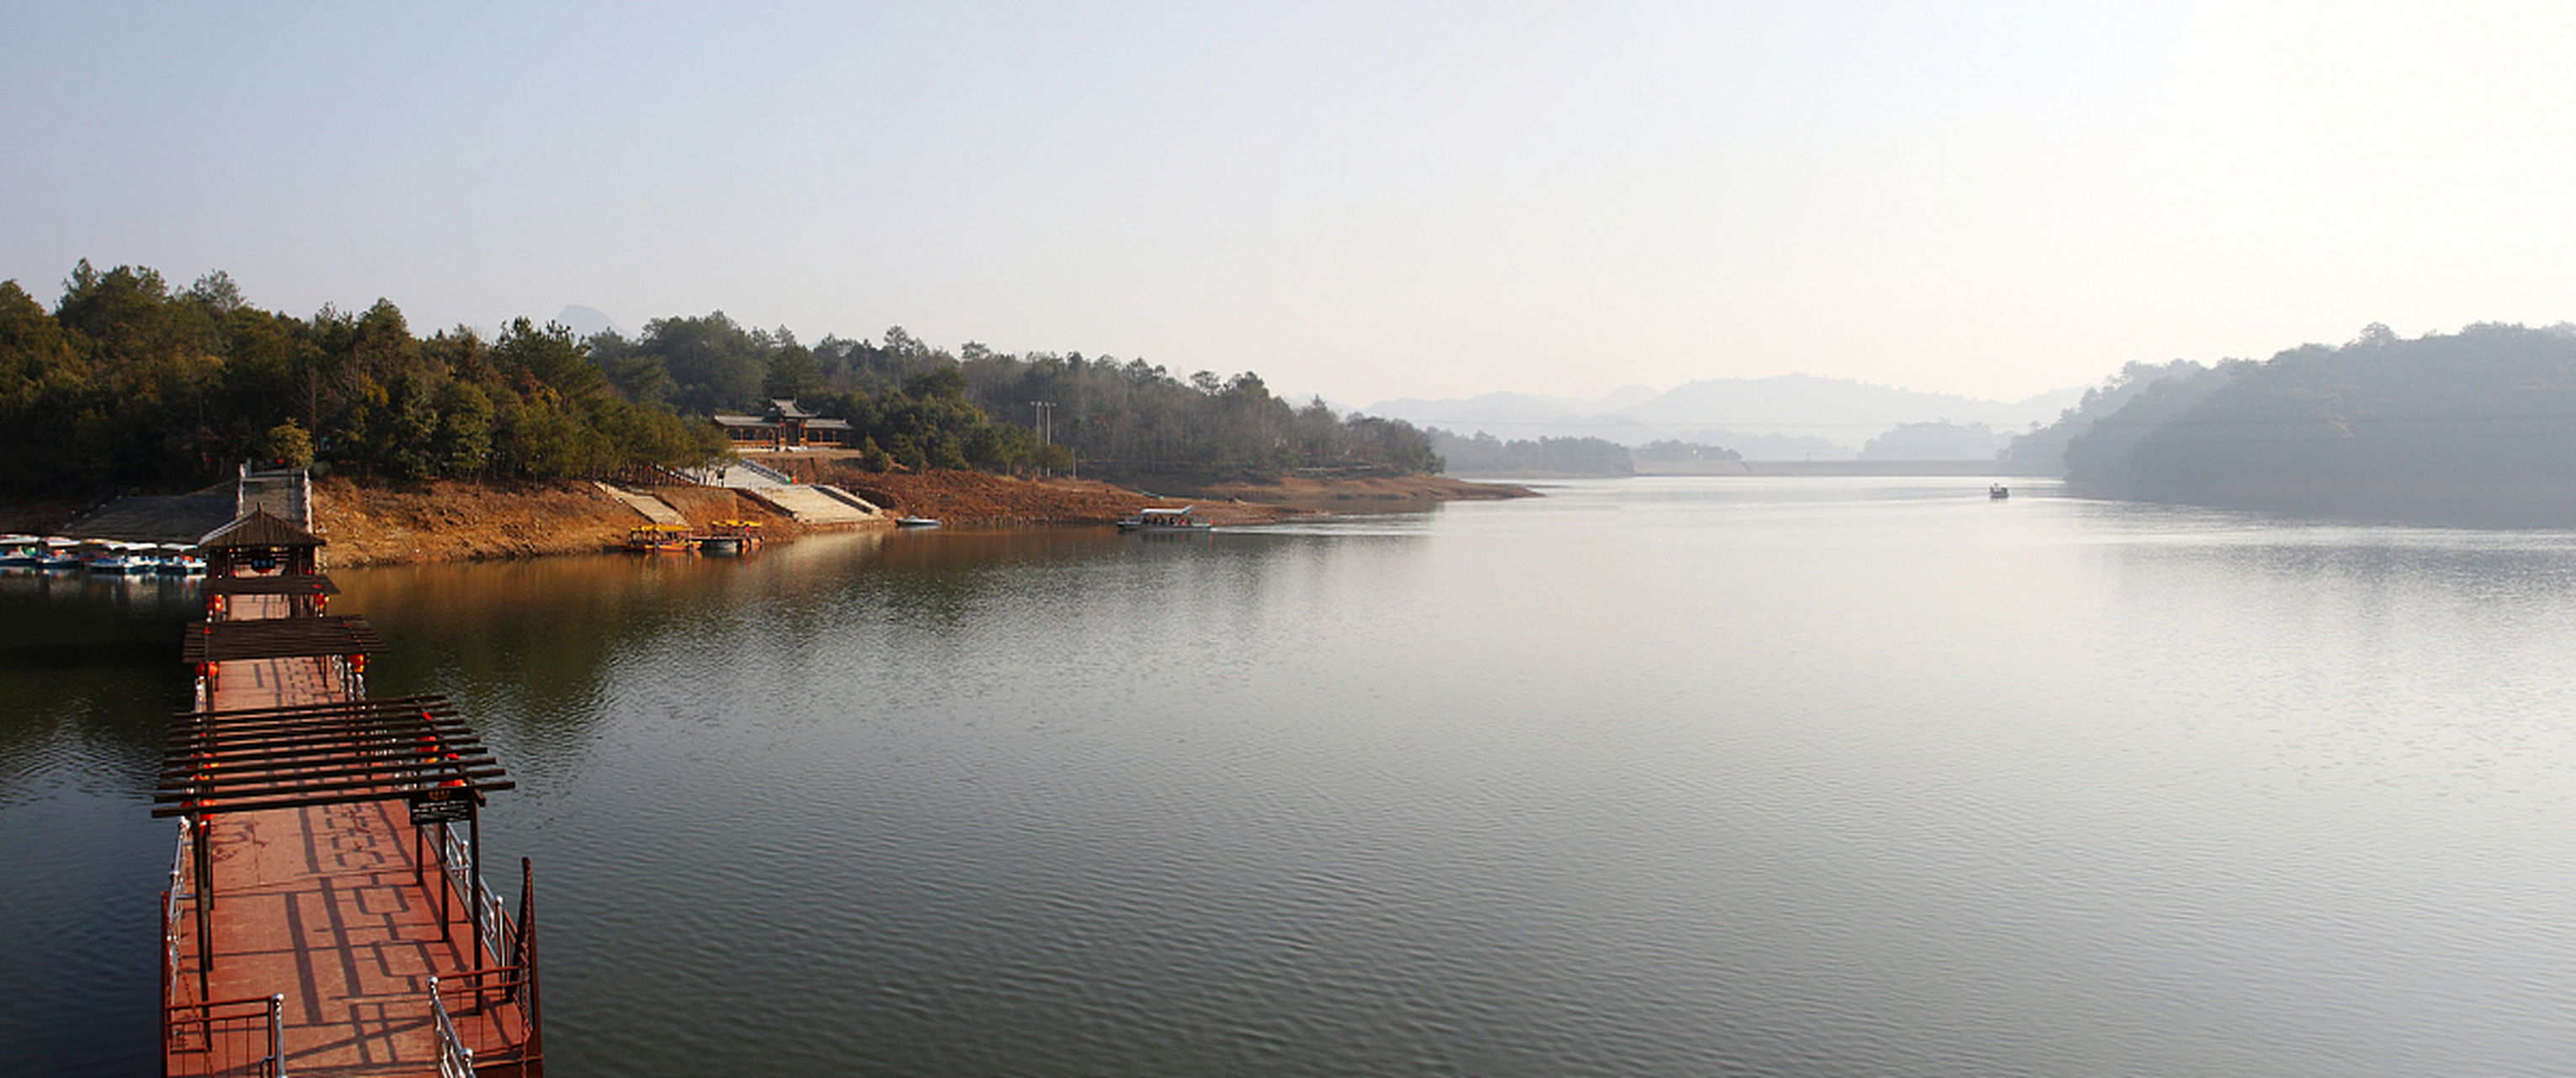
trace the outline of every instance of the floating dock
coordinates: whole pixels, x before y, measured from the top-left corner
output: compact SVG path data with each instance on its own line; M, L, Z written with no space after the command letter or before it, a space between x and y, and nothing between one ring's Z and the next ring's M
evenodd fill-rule
M181 654L197 675L197 707L172 717L152 814L177 820L178 837L163 902L162 1047L165 1075L543 1076L532 874L523 859L516 912L484 884L479 822L488 794L514 787L451 703L436 695L375 699L364 692L366 659L382 647L363 619L321 613L335 588L313 569L318 538L258 509L205 538L207 621L189 627Z

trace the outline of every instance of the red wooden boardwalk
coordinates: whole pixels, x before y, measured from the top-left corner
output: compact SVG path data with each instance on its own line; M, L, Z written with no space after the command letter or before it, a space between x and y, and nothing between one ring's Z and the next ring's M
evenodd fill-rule
M344 699L348 696L335 664L329 660L305 657L299 658L247 660L215 664L220 669L211 695L213 711L279 707Z
M425 978L474 969L465 910L451 906L443 932L434 850L426 872L416 872L406 807L389 801L215 816L209 837L215 860L215 904L210 924L214 958L206 993L218 1000L283 994L284 1070L291 1075L436 1075L438 1061L435 1023ZM491 1007L456 1023L467 1045L494 1045L524 1041L525 1031L512 1007ZM183 950L182 978L194 981L194 954Z
M477 946L472 914L449 881L467 873L444 874L435 839L447 826L416 827L400 792L335 803L226 811L222 792L189 794L186 807L215 806L194 836L204 845L205 862L183 850L172 883L184 900L171 902L165 995L173 1005L164 1043L165 1074L267 1074L272 995L280 1070L289 1075L429 1076L442 1074L440 1020L429 980L434 976L457 1042L473 1053L476 1074L541 1075L542 1057L533 1036L533 989L502 961L534 961L519 925L494 922L488 950ZM350 666L338 657L297 656L215 662L201 715L360 701ZM284 598L238 595L228 621L292 615ZM211 746L192 758L200 781L233 773ZM248 1001L247 1008L221 1004L240 1017L207 1025L195 1022L204 1001ZM445 703L368 702L368 706L417 710L423 723ZM210 881L201 956L198 890L201 865ZM274 789L289 796L315 789L305 778ZM292 718L297 739L308 720L320 731L328 721ZM283 751L252 748L245 760Z

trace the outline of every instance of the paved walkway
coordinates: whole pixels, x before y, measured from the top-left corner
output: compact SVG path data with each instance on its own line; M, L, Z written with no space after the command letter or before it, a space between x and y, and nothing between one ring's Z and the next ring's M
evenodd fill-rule
M297 526L310 529L309 481L301 468L278 471L242 473L238 485L239 512L246 514L256 507Z

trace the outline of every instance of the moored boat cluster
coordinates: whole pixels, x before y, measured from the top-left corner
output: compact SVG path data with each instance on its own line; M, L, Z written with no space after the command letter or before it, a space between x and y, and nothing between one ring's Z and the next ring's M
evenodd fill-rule
M185 544L151 543L13 534L0 536L0 568L82 571L107 575L204 575L206 565L194 547Z

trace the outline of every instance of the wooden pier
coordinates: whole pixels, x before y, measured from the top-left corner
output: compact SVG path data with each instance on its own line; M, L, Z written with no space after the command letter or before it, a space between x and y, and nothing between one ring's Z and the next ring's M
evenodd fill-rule
M363 689L366 658L382 647L363 619L322 614L334 587L312 569L318 538L257 510L205 539L208 621L189 627L182 656L198 674L198 707L172 717L153 815L177 819L178 840L163 905L164 1075L541 1076L543 1061L531 875L523 860L516 912L482 883L480 816L487 794L514 786L444 697L369 698Z

